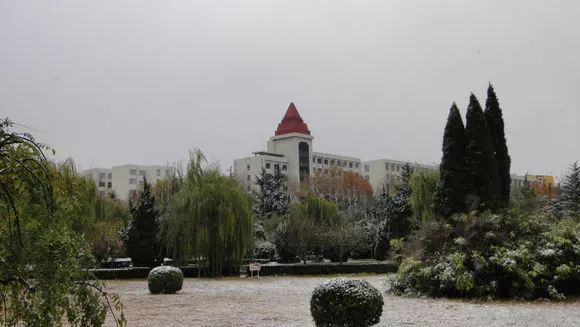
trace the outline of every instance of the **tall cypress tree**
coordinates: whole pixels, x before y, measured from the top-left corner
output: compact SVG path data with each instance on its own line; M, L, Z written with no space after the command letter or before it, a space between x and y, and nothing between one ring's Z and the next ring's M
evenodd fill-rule
M485 209L495 209L498 207L497 202L497 193L499 189L499 180L492 139L483 111L475 95L471 94L470 101L467 111L465 134L466 144L465 161L467 176L466 180L468 189L466 200L466 210Z
M159 230L158 214L155 208L155 198L151 193L150 185L145 179L143 189L138 195L136 199L130 199L129 209L132 216L132 220L128 228L122 235L125 241L128 254L131 258L134 266L139 266L152 267L156 264L160 251L156 237Z
M440 166L440 181L438 184L434 202L435 212L440 215L447 217L453 214L463 212L465 209L465 142L465 128L459 111L455 103L452 104L447 121L443 138L443 154Z
M495 152L495 159L498 171L499 182L498 185L499 186L497 200L500 207L505 208L509 205L511 180L510 171L511 159L508 152L504 130L504 124L502 112L497 97L491 84L490 83L487 92L486 106L484 114L485 114L487 125L490 132Z

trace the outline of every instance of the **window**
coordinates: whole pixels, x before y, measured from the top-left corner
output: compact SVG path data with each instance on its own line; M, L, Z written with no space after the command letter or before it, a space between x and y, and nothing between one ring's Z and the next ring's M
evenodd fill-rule
M369 165L365 165L364 167L364 171L368 173L369 171Z
M271 163L266 163L265 165L266 169L270 169L271 167Z
M99 191L99 194L102 198L105 194L105 192L103 191Z
M108 173L108 178L111 179L112 179L112 173Z
M99 187L105 187L105 183L106 182L103 181L99 182Z
M317 161L318 164L322 164L322 159L320 158L318 158Z
M330 163L332 165L336 164L335 163L335 160L331 160Z
M343 163L343 167L347 167L347 163L345 160Z
M144 170L139 170L139 175L141 176L145 176L146 175L146 171Z
M161 169L156 169L156 176L161 176Z
M358 169L359 167L359 163L355 163L355 168Z
M108 183L107 187L109 188L112 188L112 182L108 182L107 185Z
M365 180L368 181L369 181L369 175L365 175Z
M313 157L313 158L312 162L315 163L316 163L316 157ZM318 159L318 163L320 163L320 159Z
M139 181L139 185L140 187L144 186L144 181Z
M324 159L324 164L327 165L328 165L328 159Z
M251 176L249 175L247 175L247 180L250 181L251 181Z
M99 174L99 178L103 179L106 178L106 173L102 172L100 173Z
M137 174L137 170L135 169L130 169L129 174L132 175L136 175Z
M250 171L251 169L251 167L249 163L247 166L247 171Z
M279 164L275 164L274 167L275 170L279 170L280 169L280 165Z
M287 171L287 165L283 165L282 168L283 171Z
M353 164L351 161L349 164L349 168L353 168Z
M130 178L129 180L129 184L136 184L136 179L134 178Z

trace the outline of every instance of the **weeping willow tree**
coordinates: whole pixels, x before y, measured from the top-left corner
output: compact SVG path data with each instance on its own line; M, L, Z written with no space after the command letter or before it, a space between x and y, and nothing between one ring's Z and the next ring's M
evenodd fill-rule
M413 216L418 224L433 217L435 198L435 194L439 180L439 171L419 171L412 175L410 180L411 196L410 200L413 213Z
M200 151L191 152L185 176L181 188L171 199L161 223L160 239L168 254L172 256L176 263L184 264L191 258L201 258L207 262L206 271L207 275L212 276L220 275L225 267L236 267L245 256L249 254L253 240L253 220L249 198L233 178L224 176L215 168L202 168L206 160Z

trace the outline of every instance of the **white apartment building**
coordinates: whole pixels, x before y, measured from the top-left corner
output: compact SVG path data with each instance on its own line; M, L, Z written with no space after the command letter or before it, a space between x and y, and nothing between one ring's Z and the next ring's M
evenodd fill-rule
M267 151L252 152L254 156L234 160L233 172L236 179L244 185L247 191L257 190L256 179L262 169L272 173L278 168L282 173L287 174L290 188L297 189L302 182L306 181L317 171L326 171L333 167L341 167L342 169L360 173L361 159L352 157L318 152L313 152L313 142L314 138L311 134L307 124L303 121L294 104L290 103L286 113L274 134L267 143Z
M93 168L83 171L84 175L90 176L94 180L96 184L97 190L99 194L104 195L112 192L112 170L104 168Z
M98 192L102 195L114 192L119 199L127 200L130 195L134 194L143 187L145 178L150 185L155 185L157 181L163 179L172 175L174 171L172 167L156 165L122 165L120 166L115 166L110 169L98 168L88 169L83 173L92 177L96 183Z
M433 171L439 171L439 165L433 165L387 159L377 159L379 160L366 161L362 163L362 174L372 187L375 193L381 192L384 186L389 185L394 185L401 178L405 165L409 164L411 173L422 170Z

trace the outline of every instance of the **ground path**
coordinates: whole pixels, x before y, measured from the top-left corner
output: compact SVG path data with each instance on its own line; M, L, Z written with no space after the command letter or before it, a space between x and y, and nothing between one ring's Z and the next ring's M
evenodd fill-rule
M130 280L106 281L108 290L119 294L124 304L129 327L138 326L313 326L309 309L311 291L328 276L312 276L310 277L267 277L253 278L185 279L183 290L175 295L149 295L146 280ZM473 326L540 326L575 327L580 326L580 299L562 302L537 301L532 303L506 302L483 303L449 300L418 299L390 296L385 296L385 304L381 321L378 326L434 326L438 327ZM368 281L383 292L384 288L384 275L366 275L358 277ZM112 320L108 319L107 326L113 326Z

